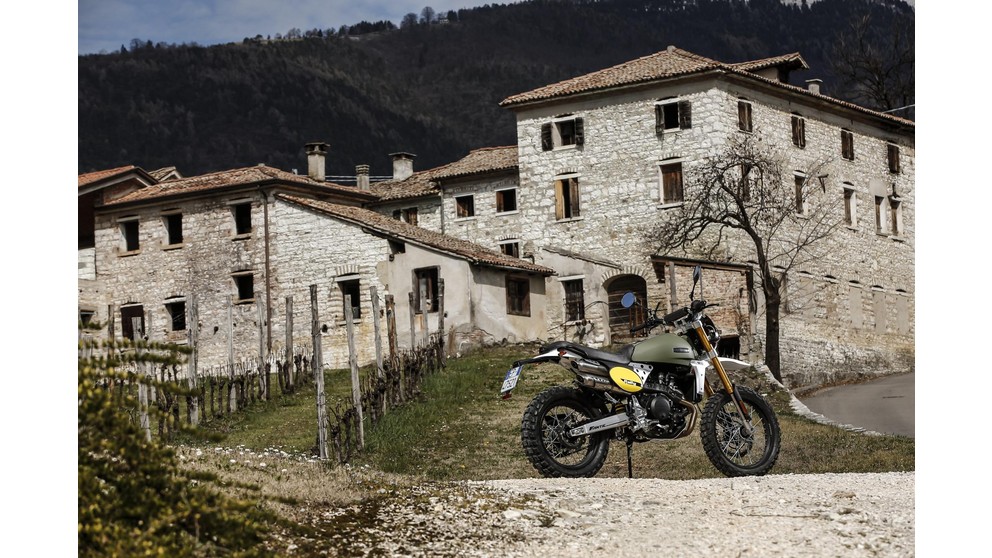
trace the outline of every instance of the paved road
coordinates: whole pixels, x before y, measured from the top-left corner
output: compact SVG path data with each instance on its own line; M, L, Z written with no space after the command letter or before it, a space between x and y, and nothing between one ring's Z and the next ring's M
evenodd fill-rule
M864 383L826 388L809 397L801 398L801 402L811 410L839 423L851 425L882 433L901 435L915 438L915 372L890 376Z

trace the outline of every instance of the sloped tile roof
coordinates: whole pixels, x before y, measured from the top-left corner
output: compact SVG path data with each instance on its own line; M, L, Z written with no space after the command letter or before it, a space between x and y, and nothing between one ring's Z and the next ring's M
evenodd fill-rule
M732 67L742 71L754 72L754 71L776 66L781 66L785 65L795 69L809 69L809 66L799 53L798 52L746 62L728 64Z
M417 172L403 180L390 180L378 182L371 185L372 192L378 196L381 201L389 201L415 198L439 193L437 183L444 180L493 172L516 169L518 165L516 146L503 146L499 147L487 147L474 150L458 161L428 170Z
M174 166L171 166L149 171L149 174L157 180L161 181L170 175L174 173L178 174L177 168Z
M665 50L608 68L508 97L499 104L503 107L513 107L517 105L573 95L608 90L614 88L653 82L711 71L720 71L788 90L797 94L811 97L873 116L893 121L905 126L916 126L914 121L868 109L859 105L812 92L807 89L764 78L751 72L780 64L790 64L794 66L800 62L805 66L805 61L796 53L747 62L730 64L720 62L671 46Z
M177 179L155 184L122 197L106 205L115 205L191 193L208 192L212 190L257 184L275 182L302 186L317 190L324 190L330 193L342 194L354 197L371 197L366 193L360 192L356 188L343 186L332 183L314 180L308 177L286 172L269 166L259 165L254 166Z
M133 165L128 165L111 169L96 171L78 175L78 187L83 188L110 178L113 178L133 172L143 173L142 169Z
M287 194L276 194L277 198L302 206L307 207L372 230L389 237L414 243L456 256L471 263L493 267L514 269L546 275L555 275L554 270L522 259L512 257L483 247L476 244L402 222L368 209L315 200Z

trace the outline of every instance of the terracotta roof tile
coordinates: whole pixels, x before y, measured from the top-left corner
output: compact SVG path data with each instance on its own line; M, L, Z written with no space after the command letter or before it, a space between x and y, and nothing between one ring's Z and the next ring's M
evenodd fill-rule
M271 167L260 165L177 179L155 184L129 194L106 205L113 205L197 192L206 192L210 190L277 181L285 183L326 190L330 193L338 193L352 195L368 195L353 188L315 180L308 177L290 173Z
M284 194L276 194L277 198L299 205L304 206L376 231L387 236L421 245L454 255L467 260L471 263L493 267L516 269L546 275L555 275L554 270L522 259L512 257L467 241L458 239L433 231L399 221L371 210L353 206L349 206Z
M133 165L125 166L82 174L78 175L78 187L81 188L99 182L103 180L139 170L139 168Z
M505 170L517 169L517 146L503 146L501 147L487 147L474 150L458 161L428 170L417 172L403 180L390 180L378 182L371 185L372 192L377 195L381 201L389 201L415 198L430 195L436 195L438 191L437 182L449 179Z
M756 75L753 71L789 62L796 67L808 67L803 59L795 53L746 62L730 64L723 63L671 46L666 50L611 67L509 97L501 102L500 106L506 107L578 94L607 90L618 87L654 82L682 76L710 71L723 71L786 89L798 94L809 96L870 115L915 127L914 121L869 109L856 104L812 92L805 88L786 84Z

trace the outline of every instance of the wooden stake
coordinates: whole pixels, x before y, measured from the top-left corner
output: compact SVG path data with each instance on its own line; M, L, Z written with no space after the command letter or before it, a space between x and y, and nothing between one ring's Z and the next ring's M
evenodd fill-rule
M358 422L359 448L364 448L364 422L358 366L355 345L354 325L353 310L350 295L345 295L345 307L346 331L349 354L349 362L351 373L353 401L357 412Z
M233 338L234 334L233 311L233 297L228 294L227 301L228 335L228 360L230 384L229 385L230 390L229 395L229 412L233 412L237 410L238 406L237 399L237 393L234 369L234 359Z
M191 297L186 306L187 342L191 351L188 357L187 376L188 387L194 394L188 398L189 404L188 409L191 425L196 426L199 424L199 402L197 386L198 382L198 375L197 364L198 354L197 350L198 336L198 315L196 303L196 299Z
M410 349L413 350L416 348L416 329L415 325L416 321L416 310L414 306L414 294L411 290L408 297L409 301L410 334L411 340L411 345Z
M285 360L287 368L287 375L286 379L287 385L287 391L292 392L294 384L295 361L293 350L293 297L291 295L286 297L286 353Z
M327 459L328 455L327 446L327 420L321 350L321 333L319 321L317 297L317 285L310 285L310 294L312 313L311 329L313 348L313 362L312 366L317 384L317 402L318 436L318 449L320 459Z
M442 367L446 365L446 353L444 325L444 318L445 314L444 305L444 278L439 279L438 292L438 340L440 352L440 358Z

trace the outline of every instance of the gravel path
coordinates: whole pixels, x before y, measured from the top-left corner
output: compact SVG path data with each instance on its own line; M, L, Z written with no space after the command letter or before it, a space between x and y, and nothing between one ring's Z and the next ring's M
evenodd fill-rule
M349 555L404 556L597 557L617 555L628 557L695 556L808 558L813 557L906 557L915 556L915 472L898 473L793 475L677 481L654 479L527 479L427 484L380 492L380 498L326 518L340 535L343 550Z

